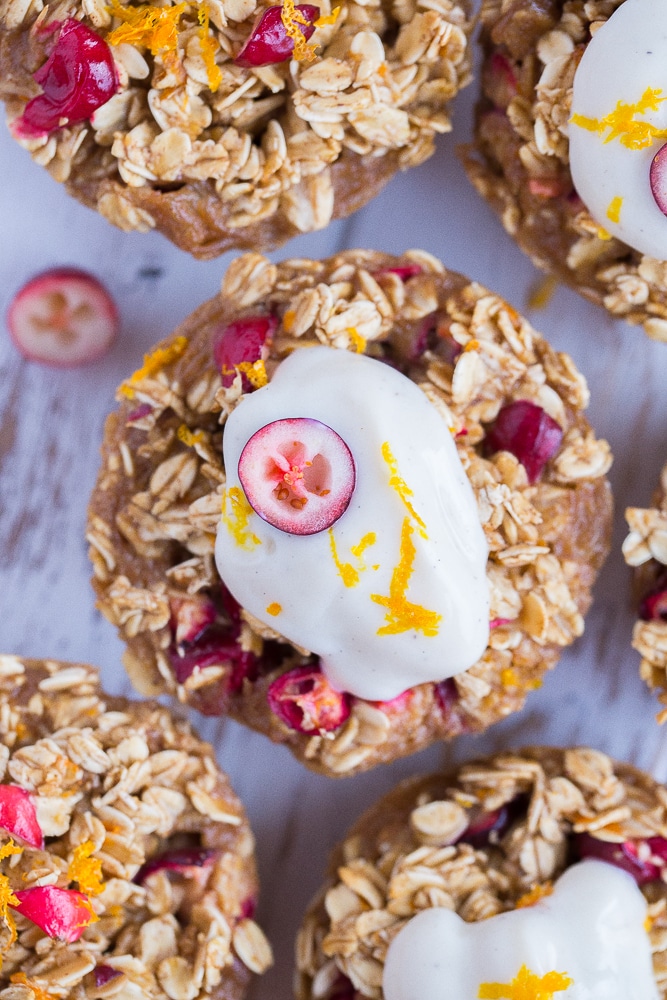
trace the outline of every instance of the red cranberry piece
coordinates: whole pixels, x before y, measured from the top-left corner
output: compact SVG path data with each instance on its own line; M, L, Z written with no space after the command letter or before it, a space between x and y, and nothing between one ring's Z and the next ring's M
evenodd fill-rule
M580 858L595 858L606 862L620 868L628 873L634 878L638 885L642 885L660 878L660 868L648 861L644 861L640 859L637 845L630 840L623 843L612 843L600 840L587 833L581 833L574 836L574 846ZM659 841L663 838L651 838Z
M18 786L10 785L0 785L0 827L12 836L17 837L32 847L40 849L44 847L43 833L39 824L32 796L28 791Z
M197 640L181 650L172 645L169 651L170 662L178 684L185 683L195 670L217 665L226 665L232 668L226 683L227 692L233 693L241 689L244 678L254 679L257 674L257 666L256 657L250 652L243 651L238 643L238 628L212 627L206 630Z
M148 403L142 403L134 409L127 415L126 420L127 423L133 423L146 417L152 413L153 407Z
M512 619L500 618L494 618L489 623L489 628L494 629L505 625L511 623Z
M406 282L410 278L418 275L422 273L422 266L415 263L392 267L388 267L379 269L373 273L373 277L377 279L385 275L392 274L397 275L401 281Z
M214 623L217 615L215 604L203 595L198 595L187 598L171 598L170 605L172 614L171 625L177 647L191 644L201 637L205 630Z
M208 869L213 865L218 853L214 849L198 848L185 848L166 851L145 862L138 871L133 880L136 884L142 884L149 876L157 871L164 870L173 871L186 877L198 877L203 869Z
M494 423L488 428L484 444L485 454L490 455L502 450L507 451L514 455L524 467L531 485L537 481L547 463L558 451L563 437L562 427L539 406L527 400L519 400L502 407Z
M654 858L658 858L667 864L667 839L658 836L647 838L646 842L650 849L651 854Z
M234 61L238 65L244 67L262 66L286 61L291 57L294 49L294 39L288 35L282 20L282 5L268 7L255 25L250 36ZM309 39L315 31L314 23L320 15L320 8L307 3L294 7L309 23L305 24L296 23L305 40Z
M328 1000L355 1000L359 996L352 983L347 977L341 974L337 979L332 988L328 996Z
M66 889L51 885L35 887L14 892L20 903L11 907L26 917L42 930L47 936L72 943L79 939L88 925L95 919L88 897L79 891Z
M667 575L661 574L657 586L647 593L641 601L639 609L639 617L645 621L667 621Z
M94 976L95 986L98 988L103 986L113 979L118 977L122 972L107 965L98 965L94 970Z
M649 174L651 192L658 207L663 214L667 215L667 144L661 147L655 155L652 161Z
M257 903L255 897L249 896L244 899L241 905L239 917L240 920L248 919L252 919L256 911L256 907Z
M488 845L494 833L498 839L508 827L511 819L510 811L505 805L498 809L489 811L481 810L474 815L458 842L465 842L478 850Z
M557 177L535 177L529 179L528 186L530 193L538 197L549 199L560 197L568 192L569 186L565 180Z
M320 421L308 418L289 418L271 422L258 430L245 445L238 462L238 475L249 503L261 518L280 530L292 535L308 535L323 531L336 522L348 507L356 482L355 464L348 446L334 430Z
M351 708L351 699L347 693L336 691L317 667L305 666L291 669L273 681L269 687L267 696L270 709L277 717L291 729L306 735L312 735L339 728L349 717Z
M438 704L443 713L448 714L454 707L459 699L458 690L453 679L449 678L435 685L435 697Z
M216 334L213 343L213 352L214 360L221 373L223 387L227 388L232 385L237 373L237 366L244 364L252 364L268 355L268 345L278 326L278 319L271 315L247 316L232 323ZM244 393L254 388L245 375L242 375L242 385Z
M74 124L89 119L95 110L107 102L118 89L119 83L111 50L102 38L81 22L72 17L55 26L58 36L46 62L34 75L34 79L43 88L43 93L29 101L23 113L13 124L13 131L20 138L33 138L42 136L60 127L62 119L66 119L65 124Z
M517 78L511 64L505 55L495 50L485 67L484 74L484 90L497 108L505 109L516 95L518 88Z

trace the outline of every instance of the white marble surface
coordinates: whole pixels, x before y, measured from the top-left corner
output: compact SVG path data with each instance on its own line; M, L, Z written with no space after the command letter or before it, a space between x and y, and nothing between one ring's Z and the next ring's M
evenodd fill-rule
M293 938L306 902L319 884L328 851L362 809L402 777L491 749L531 742L588 743L667 777L667 731L661 733L654 720L656 705L637 677L638 656L630 649L629 577L620 553L625 505L648 503L667 450L667 346L650 342L641 331L614 321L564 288L558 290L547 308L531 314L526 299L539 277L468 184L456 159L454 148L468 133L474 87L456 102L454 133L441 141L436 156L422 167L395 179L377 200L350 220L292 242L273 256L322 256L345 247L362 246L397 251L420 246L508 298L560 349L569 351L588 378L592 394L590 417L599 434L608 438L616 455L611 475L617 506L613 551L601 575L584 637L570 649L524 710L480 738L463 738L452 749L432 748L418 756L352 779L333 781L308 773L284 750L230 722L194 721L211 742L249 810L257 839L263 889L260 917L275 947L276 967L252 988L251 1000L287 1000L291 995ZM96 364L66 373L21 360L3 327L0 333L0 651L39 657L56 657L97 663L109 691L130 693L119 659L121 647L114 630L94 608L84 534L86 501L96 474L102 424L119 381L140 364L143 354L205 298L215 293L229 256L212 263L196 262L157 235L125 235L73 201L1 129L0 134L0 220L0 315L23 282L40 269L67 264L89 268L106 283L121 308L122 333L110 354Z

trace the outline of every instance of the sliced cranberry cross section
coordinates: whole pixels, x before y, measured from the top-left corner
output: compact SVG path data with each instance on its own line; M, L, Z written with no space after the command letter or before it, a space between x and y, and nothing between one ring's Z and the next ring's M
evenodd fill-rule
M39 886L28 889L16 891L15 895L19 902L13 908L35 924L49 937L72 943L79 939L88 925L97 919L87 896L80 892L54 886Z
M28 102L23 113L13 124L14 133L21 138L33 138L42 136L66 124L75 124L89 119L93 112L107 102L119 88L119 82L109 45L97 34L75 18L69 18L63 22L50 26L59 32L46 62L34 75L34 79L42 88L43 92Z
M234 60L237 65L244 67L261 66L283 62L290 58L294 50L294 39L288 34L282 17L283 5L269 7L264 11L243 47ZM294 7L306 23L294 22L306 41L311 37L315 30L314 22L319 18L320 10L317 6L305 4Z
M37 818L36 810L32 797L29 792L19 786L9 785L0 785L0 828L5 830L11 835L20 839L30 846L39 849L43 848L44 844L43 834Z
M355 464L349 448L340 436L328 425L310 418L287 418L265 425L248 440L240 456L238 467L239 478L249 503L261 518L280 530L290 534L307 535L323 531L337 521L348 507L356 482Z
M270 684L268 691L268 703L272 712L291 729L306 735L312 735L325 731L331 731L340 727L349 717L351 708L350 697L347 693L335 690L321 671L315 666L305 666L292 669L279 677Z
M532 485L538 480L546 464L557 452L562 442L563 431L559 424L547 414L543 408L527 400L517 400L501 408L495 421L488 429L484 445L485 454L490 455L500 451L507 451L514 455L525 468L529 481Z

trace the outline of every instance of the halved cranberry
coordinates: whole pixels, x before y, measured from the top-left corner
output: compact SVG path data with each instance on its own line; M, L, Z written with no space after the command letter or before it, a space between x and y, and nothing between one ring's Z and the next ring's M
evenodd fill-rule
M606 862L624 870L634 878L638 885L642 885L660 878L660 868L649 861L645 861L640 859L637 845L632 841L627 841L623 843L612 843L601 840L587 833L574 834L573 843L577 855L581 858L595 858ZM651 838L661 840L663 838Z
M217 614L216 608L212 601L203 595L195 595L186 598L173 597L169 600L172 615L171 628L174 635L177 647L181 648L185 645L191 644L201 637L204 631L215 622Z
M658 581L657 585L644 596L639 607L639 617L645 621L667 621L667 574L661 574Z
M234 61L238 66L246 67L261 66L283 62L291 57L294 49L294 39L288 35L282 19L283 5L267 7L254 27L249 37ZM294 7L309 22L305 24L294 22L307 41L316 30L314 23L320 15L320 8L307 3Z
M238 461L238 475L248 501L260 518L282 531L294 535L310 535L326 530L343 515L349 504L356 482L355 462L347 445L331 427L315 419L297 417L273 421L261 428L246 442Z
M237 366L244 364L254 364L257 360L265 359L268 354L268 345L278 326L278 318L272 315L256 315L246 317L230 324L216 334L213 341L213 352L214 360L221 373L223 387L227 388L231 386L237 373ZM242 375L243 392L247 392L254 388L246 376Z
M507 451L514 455L524 467L531 485L537 481L547 463L557 452L562 442L563 431L559 424L548 415L543 408L527 400L519 400L502 407L494 423L488 428L484 444L484 451L487 456L500 451Z
M12 125L13 133L20 138L33 138L42 136L66 124L75 124L89 119L93 112L107 102L119 88L119 82L111 50L105 40L77 19L69 18L63 22L54 23L50 28L59 32L46 62L34 75L34 79L43 88L43 93L29 101L22 114Z
M324 674L315 666L306 666L291 669L273 681L269 687L267 696L270 710L291 729L306 735L311 735L339 728L350 717L351 701L349 694L333 689Z
M11 835L17 837L32 847L40 849L44 847L43 833L39 824L32 796L27 790L15 785L0 785L0 828L5 830Z
M122 972L107 965L98 965L94 970L93 976L94 974L95 986L98 988L105 985L110 981L122 974Z
M218 854L216 850L204 848L183 848L166 851L150 859L142 865L132 881L141 885L152 873L163 870L173 871L186 877L198 877L204 869L211 868Z
M71 943L79 940L87 926L96 919L87 896L78 891L47 885L16 891L15 895L20 903L10 906L38 926L47 936Z
M253 680L257 675L257 667L256 658L253 653L242 650L238 642L238 627L212 626L204 631L196 641L180 649L173 645L169 651L169 658L177 682L182 685L196 669L203 669L209 666L225 665L231 668L226 684L227 691L233 693L241 689L245 677Z

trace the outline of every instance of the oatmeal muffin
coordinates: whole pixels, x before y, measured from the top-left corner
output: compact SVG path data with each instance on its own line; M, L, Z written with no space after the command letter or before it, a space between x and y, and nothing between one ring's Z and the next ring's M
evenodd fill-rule
M662 472L660 484L654 498L653 506L649 509L629 508L625 512L630 531L623 544L623 552L626 563L635 568L634 581L634 591L637 602L638 620L634 627L632 645L641 655L640 674L650 688L658 691L662 708L658 716L660 722L667 721L667 464Z
M170 693L208 715L227 714L287 746L313 770L346 776L467 731L479 731L518 709L564 648L582 632L592 584L608 548L612 501L605 475L611 461L609 446L596 438L583 415L589 392L569 357L555 352L505 301L417 250L398 257L357 249L324 261L294 260L275 265L256 253L237 258L223 278L221 294L199 309L119 387L119 407L107 420L99 478L90 503L88 532L98 606L127 642L125 666L142 694Z
M143 997L152 1000L235 1000L244 996L253 973L262 973L271 963L271 949L252 917L257 895L253 837L241 804L213 758L211 747L198 739L187 724L156 703L107 696L100 690L97 672L82 664L0 657L0 700L3 782L0 786L0 826L5 834L0 848L1 938L0 996L6 1000L43 1000L48 996L64 998Z
M481 14L483 50L482 99L477 108L475 142L462 153L470 180L499 215L506 229L536 264L618 317L642 326L651 338L667 341L667 160L667 108L659 74L667 25L667 11L650 0L483 0Z
M139 4L122 0L63 3L58 0L0 0L0 90L13 137L75 197L124 230L159 230L177 245L206 260L230 248L269 249L298 234L325 227L331 219L349 215L376 194L396 171L422 163L434 150L434 135L450 130L448 103L469 79L470 0L349 0L331 9L330 0L296 5L292 0L269 6L250 0L195 0L185 3Z
M667 793L650 776L590 748L557 749L538 747L466 764L457 772L409 779L379 801L357 823L333 855L325 885L310 906L297 940L297 1000L395 1000L418 996L426 1000L442 997L442 969L447 969L448 998L551 997L573 986L572 995L620 1000L658 1000L667 996L667 888L663 877L667 863ZM433 991L439 968L440 992Z

